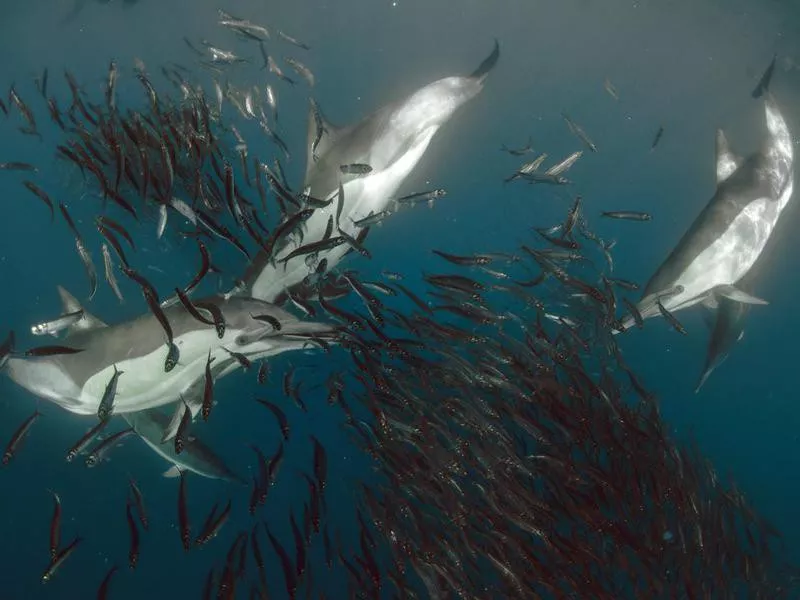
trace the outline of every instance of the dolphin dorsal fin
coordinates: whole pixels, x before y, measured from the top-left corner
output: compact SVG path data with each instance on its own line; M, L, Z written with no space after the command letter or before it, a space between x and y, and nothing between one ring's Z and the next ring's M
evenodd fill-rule
M305 179L307 182L309 173L318 159L324 156L340 137L342 132L347 129L332 124L325 118L315 100L310 98L309 105L307 139L307 159ZM323 129L318 141L318 127Z
M730 148L726 135L722 129L718 129L716 133L716 181L718 185L727 179L742 163L742 159L734 155Z
M60 285L57 288L62 304L62 314L67 314L82 310L84 313L83 317L67 329L67 334L103 327L107 327L107 324L84 309L80 302L69 292Z

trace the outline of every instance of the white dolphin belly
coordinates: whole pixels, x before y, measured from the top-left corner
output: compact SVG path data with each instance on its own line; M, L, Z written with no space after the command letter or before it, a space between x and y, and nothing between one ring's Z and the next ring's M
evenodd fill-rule
M341 215L340 227L349 235L356 237L360 229L353 222L386 209L400 186L420 160L439 127L434 125L420 133L414 144L388 167L372 173L367 176L355 178L343 184L345 207ZM261 271L251 287L250 295L270 303L284 290L301 281L313 271L314 265L309 266L306 256L298 256L284 263L271 264ZM306 223L303 244L321 240L331 215L335 218L338 190L334 190L325 199L335 199L328 207L316 210ZM347 243L318 254L318 260L328 259L328 270L335 266L350 248ZM287 255L301 245L297 237L284 247L278 258ZM337 235L334 229L333 236Z
M714 288L723 285L733 285L750 270L763 250L780 214L775 201L768 198L761 198L751 203L738 214L725 232L699 254L673 284L683 286L683 292L661 302L668 311L681 310L703 301ZM657 307L648 307L643 317L659 314Z

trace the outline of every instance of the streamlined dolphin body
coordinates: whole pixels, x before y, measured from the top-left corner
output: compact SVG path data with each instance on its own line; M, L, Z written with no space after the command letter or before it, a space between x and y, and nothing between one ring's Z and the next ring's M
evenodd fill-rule
M737 302L767 304L738 288L736 284L752 267L762 252L782 212L790 200L793 190L793 151L791 137L785 121L771 94L765 96L765 111L768 137L762 149L739 164L727 149L727 143L722 135L723 150L718 152L718 186L714 196L646 286L638 308L644 319L660 314L656 301L660 298L665 309L672 312L702 303L714 308L720 296ZM622 321L622 329L628 329L635 322L631 315ZM727 177L719 177L732 169Z
M438 129L450 119L459 107L477 95L482 90L486 77L499 59L499 45L495 42L494 50L472 75L448 77L429 84L402 101L384 107L353 126L338 128L325 121L312 104L309 116L307 158L304 188L312 197L324 200L334 200L329 206L316 210L306 223L302 244L323 239L330 218L340 212L337 226L351 237L357 237L360 229L354 222L387 209L400 186L418 163ZM272 301L284 290L303 280L325 258L330 270L351 248L346 244L318 253L315 261L306 256L298 256L283 263L279 260L301 245L299 236L291 239L271 257L262 251L251 264L242 279L246 285L242 293L266 301ZM343 174L341 166L354 165L370 165L371 172L361 175ZM343 189L343 203L340 208L337 201L340 181Z
M695 391L697 393L714 370L724 362L733 347L743 336L744 321L751 305L747 303L738 302L725 297L718 297L715 307L709 307L713 312L709 314L711 322L711 331L705 363ZM737 156L731 151L727 138L722 130L718 130L716 139L717 173L717 186L732 175L743 163L743 159ZM752 268L737 284L737 288L750 295L753 291L756 269Z
M192 435L185 442L181 455L175 454L174 443L161 443L162 436L168 426L170 417L159 409L150 409L122 415L128 423L150 448L174 466L163 474L168 477L178 476L178 470L188 470L204 477L226 480L244 484L244 480L230 469L211 449Z
M5 368L11 379L37 396L49 400L76 414L95 414L115 367L125 373L119 377L113 407L116 414L138 411L176 402L182 393L196 387L198 380L204 378L206 362L210 350L219 378L241 366L223 347L255 360L307 345L313 336L330 337L333 329L325 324L301 321L278 307L256 299L243 297L225 298L214 296L204 300L219 307L227 326L221 340L214 328L197 321L180 304L163 309L174 331L174 342L181 352L178 363L171 372L164 372L164 362L168 351L162 327L152 313L115 325L107 325L84 310L84 317L64 339L64 344L83 351L73 354L28 358L10 357ZM59 288L65 313L83 309L64 288ZM251 315L269 315L282 324L278 332Z

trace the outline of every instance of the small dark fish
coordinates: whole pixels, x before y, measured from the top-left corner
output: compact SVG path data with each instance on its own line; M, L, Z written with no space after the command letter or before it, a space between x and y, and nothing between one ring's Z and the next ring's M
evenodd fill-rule
M302 577L306 568L306 560L305 543L302 535L297 525L293 511L290 515L290 523L295 543L295 572L298 577Z
M185 474L181 469L180 474L180 480L178 502L178 511L179 527L181 539L184 550L188 552L191 547L191 535L186 500L186 491Z
M519 173L520 177L532 184L564 185L567 185L571 182L563 176L545 173L544 174L536 173Z
M211 370L211 364L215 358L212 358L210 348L205 369L205 376L203 401L201 409L201 414L204 421L207 421L210 415L213 405L213 389L214 383Z
M61 331L73 325L79 321L84 317L84 311L80 309L73 312L61 315L55 319L37 324L31 327L31 333L35 335L46 335L44 334L56 335Z
M308 67L298 60L291 57L284 57L285 62L290 65L290 66L295 72L306 80L310 87L314 87L315 83L315 77L312 71Z
M292 567L291 560L289 556L278 540L273 536L265 522L264 524L265 530L276 553L279 557L284 575L287 594L291 600L294 600L296 594L297 584L296 572Z
M645 221L650 221L652 218L650 214L642 212L628 211L605 211L600 214L605 217L622 220Z
M758 98L768 91L776 62L777 54L774 54L770 63L766 70L763 74L758 84L752 93L752 98Z
M50 526L50 548L49 548L51 560L55 560L60 544L60 531L62 510L60 496L56 493L51 491L54 501L54 509Z
M259 368L257 376L257 380L260 385L264 385L266 383L269 373L269 367L267 362L262 362L259 366Z
M134 429L131 427L118 432L102 441L94 448L90 452L86 460L86 466L90 468L99 464L112 447L121 442L126 438L135 433Z
M630 312L634 319L635 324L639 329L643 329L643 319L639 310L638 307L631 302L627 298L623 298L623 302L626 306Z
M325 450L321 443L313 435L309 437L312 441L314 448L314 469L320 491L324 491L326 486L327 474L327 458Z
M447 195L446 189L438 188L434 190L419 192L397 198L394 202L401 204L411 204L411 205L423 202L427 202L432 205L434 201Z
M59 208L75 239L77 251L86 271L90 284L90 290L89 299L91 300L97 292L98 280L96 269L90 254L64 203L60 203Z
M671 312L668 311L662 304L660 298L656 302L660 312L662 315L675 330L682 334L686 335L687 331Z
M361 163L353 163L348 165L341 165L339 168L340 171L346 175L367 175L372 172L372 166Z
M170 342L168 345L168 351L167 355L165 359L164 370L166 372L170 372L177 365L179 361L180 353L179 349L175 343Z
M51 214L51 221L54 220L54 209L53 202L45 192L35 184L27 180L23 181L23 185L32 193L42 200L46 204L50 210Z
M339 236L321 240L300 246L282 258L278 259L278 262L286 263L290 260L299 256L314 254L332 249L345 243L345 236Z
M97 411L98 418L102 421L105 421L109 419L113 413L113 405L116 394L118 379L124 372L117 369L116 365L113 365L114 372L106 387Z
M562 112L562 117L573 134L577 137L593 152L597 152L598 150L595 144L578 124L571 120L567 114Z
M278 36L282 39L288 42L293 45L305 50L310 50L310 48L307 44L303 43L279 30L278 31Z
M275 331L280 331L282 327L281 322L276 318L272 316L267 314L261 315L252 315L251 313L251 318L258 321L267 323L272 326Z
M182 399L184 410L174 438L174 448L177 455L181 454L185 446L188 430L191 424L193 415L187 403Z
M124 227L115 221L105 216L101 216L97 218L97 222L105 227L113 230L120 234L128 243L134 251L137 250L132 237Z
M56 557L51 562L45 571L42 576L42 582L45 583L49 581L64 562L74 551L82 541L83 538L77 537L71 543L58 553Z
M179 288L175 288L176 295L181 303L190 315L198 321L211 326L215 326L214 321L204 317L183 291Z
M226 329L226 324L221 309L215 304L211 302L197 302L194 306L207 310L212 316L217 334L219 339L223 339Z
M109 570L102 581L98 589L97 596L97 600L107 600L108 596L108 592L110 585L111 579L118 569L118 565L113 565Z
M284 439L288 441L290 432L288 420L282 410L275 405L268 401L256 398L257 402L264 406L272 412L278 422L280 428Z
M203 545L212 539L217 536L222 526L226 523L230 516L232 504L231 500L229 499L226 506L218 517L214 518L216 510L216 506L209 516L203 529L195 541L195 545Z
M653 151L656 147L660 141L663 134L664 130L663 126L661 126L656 133L650 149L650 151Z
M133 497L133 503L136 507L140 522L144 530L148 530L149 526L149 522L146 510L145 508L143 496L135 481L132 479L129 480L130 489Z
M617 286L629 291L635 291L639 289L639 285L634 282L616 278L608 278L609 283Z
M116 96L115 92L118 73L116 63L112 60L109 65L106 93L106 102L108 108L112 113L116 111Z
M63 346L56 345L54 346L42 346L29 349L24 354L25 357L46 357L65 354L75 354L83 351L83 349L79 349Z
M140 539L139 532L132 513L132 506L129 501L126 505L126 514L130 535L129 560L129 566L131 570L135 569L138 563Z
M244 354L232 351L228 349L223 346L222 348L236 360L241 365L244 370L248 370L252 365L252 363Z
M68 452L65 459L70 462L87 447L108 424L111 420L101 420L99 423L86 432Z
M532 140L530 137L526 146L522 148L518 149L513 149L508 147L504 145L501 146L501 150L508 153L513 156L522 156L531 152L532 152Z
M12 170L21 171L38 172L38 168L30 164L22 162L5 162L0 164L0 170Z

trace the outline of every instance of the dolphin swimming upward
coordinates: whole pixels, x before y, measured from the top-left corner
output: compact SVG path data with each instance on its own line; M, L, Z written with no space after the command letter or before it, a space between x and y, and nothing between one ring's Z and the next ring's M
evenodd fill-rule
M666 310L672 312L702 303L710 308L716 308L720 296L739 303L767 304L734 286L750 270L762 252L793 192L793 151L791 137L785 121L771 94L765 96L765 111L768 137L762 149L739 164L730 152L723 134L718 134L717 190L714 196L646 286L637 308L644 319L661 314L657 303L659 299ZM621 329L629 329L635 321L632 315L622 320Z
M308 128L307 163L304 183L305 193L322 200L333 200L327 207L318 209L306 222L302 239L304 244L323 239L331 215L338 222L333 225L355 239L360 229L354 222L385 210L390 204L396 191L418 163L438 129L450 119L458 108L477 95L482 90L486 77L499 59L499 47L496 41L493 51L470 76L453 76L438 80L420 89L405 99L382 108L353 126L338 128L325 121L313 102L310 110ZM294 237L272 257L263 251L255 258L242 279L246 285L241 293L271 302L284 290L298 283L315 270L315 264L305 256L297 256L284 262L280 261L301 245L300 237ZM327 269L332 268L351 248L347 243L316 253L318 263L327 258ZM369 165L372 169L364 175L343 174L341 166L354 165ZM342 206L338 201L340 182L343 193Z
M156 318L150 313L133 320L114 325L107 325L84 310L84 318L72 326L63 342L81 352L34 358L10 357L5 368L11 379L32 393L77 414L95 414L115 368L124 373L119 377L113 406L115 413L128 413L177 402L182 394L197 387L197 382L204 378L209 351L219 378L241 366L227 349L256 360L309 345L315 337L330 337L334 331L330 326L312 322L304 322L276 306L252 298L234 297L227 300L214 295L204 301L219 307L226 325L224 336L220 339L215 328L198 321L180 304L163 309L174 331L174 342L180 350L180 359L172 371L165 373L163 364L168 351L164 341L164 332ZM59 288L65 314L83 310L75 298L63 289ZM280 331L252 316L268 315L281 324Z

